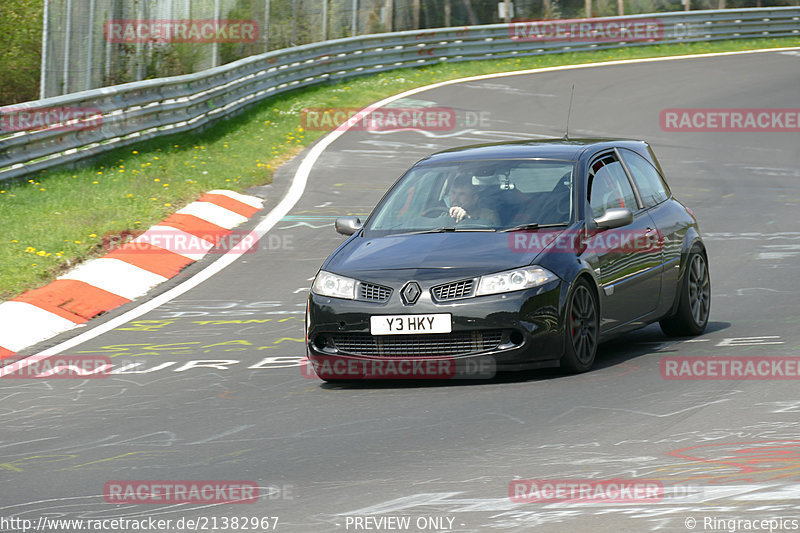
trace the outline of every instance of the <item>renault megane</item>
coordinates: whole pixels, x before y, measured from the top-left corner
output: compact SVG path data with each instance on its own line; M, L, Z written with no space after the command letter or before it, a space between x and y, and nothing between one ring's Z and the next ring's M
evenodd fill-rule
M657 321L668 336L698 335L705 330L710 310L710 284L707 255L694 214L673 197L653 150L643 141L588 139L508 142L439 151L417 163L393 184L364 223L354 216L336 219L336 231L351 236L328 257L315 278L307 301L306 326L308 358L321 378L332 381L344 377L317 363L347 363L405 358L416 362L440 360L491 360L498 370L559 367L571 372L585 372L593 366L599 342Z

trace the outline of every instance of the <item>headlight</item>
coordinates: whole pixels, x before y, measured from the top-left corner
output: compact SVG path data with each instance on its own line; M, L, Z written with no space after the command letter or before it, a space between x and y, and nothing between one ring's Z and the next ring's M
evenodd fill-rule
M475 294L477 296L515 291L535 287L557 279L557 276L551 272L541 267L528 267L482 276L479 280L478 287Z
M356 280L340 276L324 271L320 271L316 277L312 286L313 292L319 295L347 299L355 299L355 288Z

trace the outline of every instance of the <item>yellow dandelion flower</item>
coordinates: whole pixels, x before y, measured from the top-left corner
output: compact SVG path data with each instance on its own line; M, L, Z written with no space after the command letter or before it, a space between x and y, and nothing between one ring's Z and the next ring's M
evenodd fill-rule
M99 184L99 182L98 181L94 181L91 183L95 184Z
M42 188L39 188L40 191L46 191L46 188L40 187Z
M97 235L93 233L89 235L90 238L94 238L98 236Z
M78 240L74 240L76 241L72 241L76 244L82 244L82 241Z
M156 182L160 182L160 179L159 178L155 178L154 181Z
M137 150L133 150L132 153L134 154L138 154L138 151Z
M171 203L164 203L164 206L169 207L173 206L172 205Z

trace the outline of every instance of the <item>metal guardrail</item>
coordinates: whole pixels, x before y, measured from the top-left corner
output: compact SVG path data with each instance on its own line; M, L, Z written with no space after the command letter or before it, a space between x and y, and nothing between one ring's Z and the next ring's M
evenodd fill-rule
M273 51L193 74L148 80L64 95L0 108L0 115L56 108L95 109L97 116L72 123L55 124L43 129L20 131L0 136L0 180L18 177L73 162L150 138L200 128L268 97L298 88L382 71L448 62L502 58L660 44L748 38L800 36L800 7L778 8L693 11L580 20L575 22L660 21L662 32L658 38L645 40L601 39L590 41L512 39L508 24L499 24L423 30L370 35L328 41ZM100 127L87 128L92 121ZM540 21L545 24L565 21Z

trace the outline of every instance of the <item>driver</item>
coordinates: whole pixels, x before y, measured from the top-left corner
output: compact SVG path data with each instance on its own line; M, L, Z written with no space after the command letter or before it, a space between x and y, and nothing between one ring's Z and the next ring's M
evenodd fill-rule
M499 219L498 215L494 210L487 208L478 206L478 193L476 188L472 183L472 177L468 175L460 175L454 181L448 193L449 207L447 214L458 223L465 219L478 220L483 224L492 225L499 225Z

